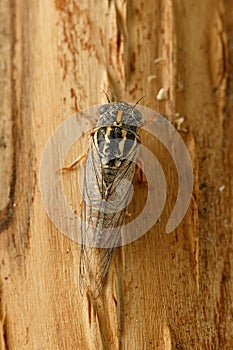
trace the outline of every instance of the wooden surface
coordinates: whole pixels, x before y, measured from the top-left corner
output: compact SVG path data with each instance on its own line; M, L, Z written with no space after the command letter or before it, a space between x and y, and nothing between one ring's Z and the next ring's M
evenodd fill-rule
M232 349L233 339L232 218L233 114L233 51L233 2L220 0L192 1L165 0L141 2L137 1L101 1L96 4L90 1L57 0L53 1L2 0L0 7L1 102L0 113L0 160L1 164L0 183L0 231L1 270L0 339L1 349L15 350L70 349L182 349ZM102 296L93 302L80 296L78 288L79 245L63 235L53 226L43 207L39 190L39 165L47 141L57 126L75 112L106 101L102 88L114 100L122 100L134 103L145 94L142 104L167 115L172 123L179 117L185 118L180 133L190 153L193 164L195 183L189 210L179 227L168 236L164 231L175 200L177 191L177 176L171 157L159 143L149 139L144 140L161 162L169 190L167 201L160 221L140 239L129 245L117 249L108 276ZM143 190L136 185L133 206L140 206ZM167 94L166 100L158 101L155 96L162 87Z

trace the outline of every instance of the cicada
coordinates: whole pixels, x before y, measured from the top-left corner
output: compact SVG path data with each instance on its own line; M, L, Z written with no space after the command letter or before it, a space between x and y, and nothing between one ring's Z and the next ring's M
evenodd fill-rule
M111 260L116 246L118 246L121 238L121 228L124 222L128 205L132 197L132 187L135 176L136 165L140 143L139 138L139 129L142 117L141 113L136 109L136 105L131 105L124 102L113 102L102 105L99 109L99 118L96 126L90 133L90 139L84 169L81 215L81 244L80 267L79 281L81 294L90 293L95 299L99 296L104 285Z

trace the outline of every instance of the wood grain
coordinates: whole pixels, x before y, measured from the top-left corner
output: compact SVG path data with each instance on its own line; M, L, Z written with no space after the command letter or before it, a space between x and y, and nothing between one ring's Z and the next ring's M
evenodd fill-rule
M233 119L233 67L232 62L233 24L233 1L214 0L198 1L161 0L157 1L103 1L96 4L90 1L57 0L53 1L2 0L0 10L1 100L0 117L0 240L1 260L0 339L1 349L157 349L161 350L178 349L231 349L233 342L232 216ZM39 167L44 148L49 138L59 124L72 114L95 104L107 103L102 88L112 100L121 100L134 103L143 96L142 104L167 115L170 121L177 126L176 118L184 118L180 132L192 159L195 183L191 203L186 215L177 229L169 235L164 232L177 195L177 173L173 160L162 144L146 135L142 135L145 145L152 150L161 164L166 177L168 192L166 204L160 219L149 232L133 243L116 249L104 291L99 299L81 298L78 288L79 245L62 234L53 226L43 207L39 187ZM132 208L141 206L147 192L136 183ZM75 202L78 189L70 176L63 179ZM155 98L162 87L166 92L164 100L159 101ZM84 142L77 145L81 155L85 150Z

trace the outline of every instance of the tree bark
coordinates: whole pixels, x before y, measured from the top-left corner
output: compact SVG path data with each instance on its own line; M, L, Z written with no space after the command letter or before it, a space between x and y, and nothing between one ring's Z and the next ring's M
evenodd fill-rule
M214 0L198 1L161 0L157 1L102 1L95 3L90 1L58 0L52 1L2 0L0 10L1 99L0 138L1 181L0 186L0 240L1 260L0 339L1 349L160 349L231 349L233 342L232 216L233 118L233 72L232 57L233 28L232 23L233 1ZM167 201L159 221L141 238L130 244L116 249L103 292L99 298L92 300L80 296L78 280L80 246L62 234L51 222L44 209L39 188L39 167L46 143L58 125L71 115L93 105L106 103L103 88L112 101L122 100L133 104L143 96L142 104L163 114L176 126L191 156L194 176L193 194L189 208L181 224L169 235L165 229L177 196L178 176L171 155L159 141L142 131L142 141L157 157L166 176ZM78 209L79 206L78 189L73 173L63 176L64 186ZM129 211L143 207L148 188L136 182L134 196ZM67 156L66 162L86 151L86 142L82 141Z

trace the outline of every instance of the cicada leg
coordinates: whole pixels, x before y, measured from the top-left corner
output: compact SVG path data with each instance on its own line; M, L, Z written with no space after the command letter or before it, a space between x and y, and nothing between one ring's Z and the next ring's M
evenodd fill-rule
M139 183L143 184L147 184L147 180L145 179L143 174L144 164L142 160L140 159L138 159L137 164L136 171L136 175L139 182Z
M145 121L140 124L140 128L144 127L144 126L149 124L155 120L157 116L152 117L154 118L150 118L150 119Z
M132 215L127 209L125 214L126 216L126 217L130 218Z
M81 162L85 161L87 154L85 153L83 154L74 160L71 164L66 167L63 167L57 170L57 172L62 171L71 171ZM79 204L80 208L82 207L82 202L81 200Z
M63 167L57 171L70 171L74 169L80 162L84 161L87 155L86 154L86 153L82 155L75 159L71 164L66 167Z

